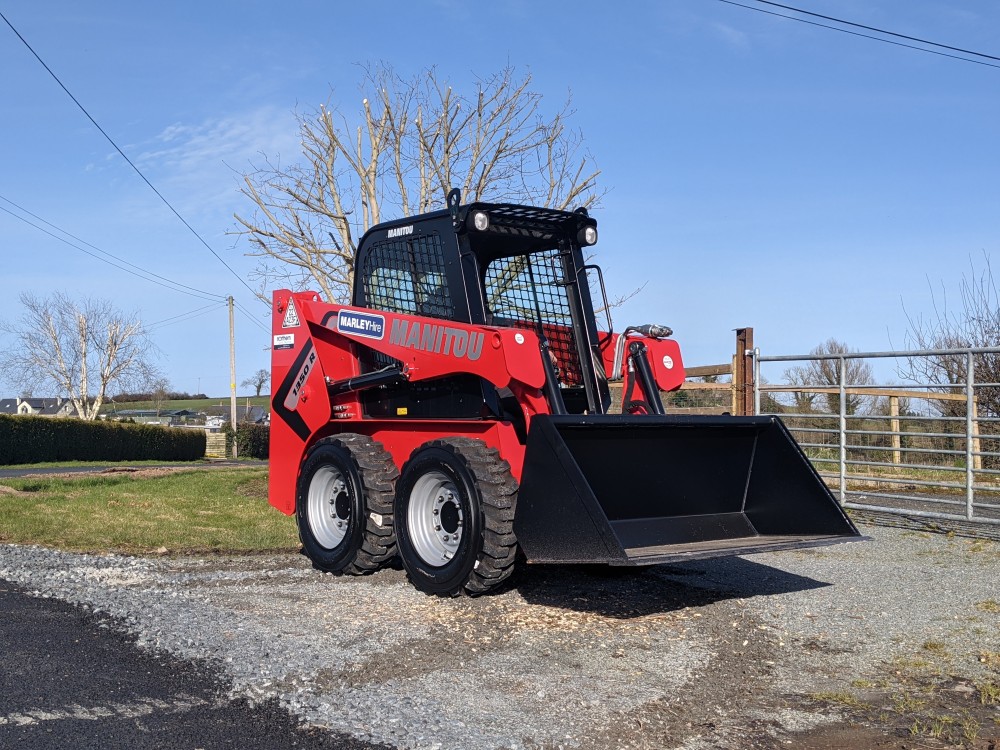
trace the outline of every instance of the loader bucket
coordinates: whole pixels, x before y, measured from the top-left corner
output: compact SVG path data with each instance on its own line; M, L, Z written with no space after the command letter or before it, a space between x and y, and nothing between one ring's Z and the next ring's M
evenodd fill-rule
M542 416L531 419L514 525L518 541L529 562L641 565L829 544L862 538L783 424L777 417L576 415Z

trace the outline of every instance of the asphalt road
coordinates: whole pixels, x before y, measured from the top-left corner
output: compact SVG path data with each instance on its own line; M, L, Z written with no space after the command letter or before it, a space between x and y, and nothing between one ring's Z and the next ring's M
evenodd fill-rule
M32 597L5 581L0 582L0 747L36 750L51 748L156 749L232 748L269 750L302 749L373 750L380 747L312 728L302 728L274 701L256 706L227 697L225 687L207 665L193 664L138 649L129 638L76 607L55 600Z

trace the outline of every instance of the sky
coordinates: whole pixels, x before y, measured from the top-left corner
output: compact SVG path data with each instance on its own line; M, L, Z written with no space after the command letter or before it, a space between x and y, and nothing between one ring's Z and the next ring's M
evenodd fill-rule
M573 120L601 172L598 255L612 298L644 284L642 291L614 312L616 328L651 322L672 326L688 366L727 362L735 349L733 329L750 325L763 355L801 354L832 337L861 352L905 348L909 319L931 314L944 298L954 301L962 277L1000 255L1000 69L908 49L765 14L761 10L795 14L751 0L748 9L718 0L544 3L522 0L353 3L289 0L279 6L250 0L166 3L0 0L0 10L64 85L218 257L178 219L105 139L7 25L0 22L0 280L6 302L0 320L19 318L18 295L58 291L107 299L143 318L158 349L158 365L175 390L224 397L230 392L227 296L236 298L237 382L269 364L269 311L247 288L254 264L232 216L251 212L238 180L266 155L290 164L301 156L294 114L326 105L356 111L362 65L385 61L407 78L432 64L460 90L510 64L532 76L532 86L553 115L571 95ZM1000 5L992 0L796 0L797 8L1000 57ZM57 232L26 212L136 266L189 287L184 292L151 283L98 261L21 220ZM12 386L0 383L0 397L17 395Z

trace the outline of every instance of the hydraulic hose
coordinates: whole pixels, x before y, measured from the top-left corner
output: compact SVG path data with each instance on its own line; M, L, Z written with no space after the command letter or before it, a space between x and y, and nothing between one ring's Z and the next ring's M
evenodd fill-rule
M625 349L626 339L630 333L635 333L652 338L666 338L672 335L673 331L670 327L656 324L646 324L638 326L630 326L625 329L616 341L615 354L611 374L608 379L612 381L621 380L624 376L622 372L625 356Z

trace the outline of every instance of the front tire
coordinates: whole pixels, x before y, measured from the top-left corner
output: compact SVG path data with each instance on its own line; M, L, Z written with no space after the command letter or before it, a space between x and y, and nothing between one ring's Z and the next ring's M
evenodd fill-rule
M398 472L390 456L378 442L365 435L344 434L319 440L309 451L301 469L297 487L296 514L300 540L304 551L316 568L327 572L357 575L375 571L394 556L396 547L392 503L394 484Z
M428 442L416 450L403 468L396 489L394 509L399 555L413 585L426 593L450 596L482 593L500 584L512 573L517 548L513 530L517 485L511 474L509 464L481 441L467 438L452 438Z

